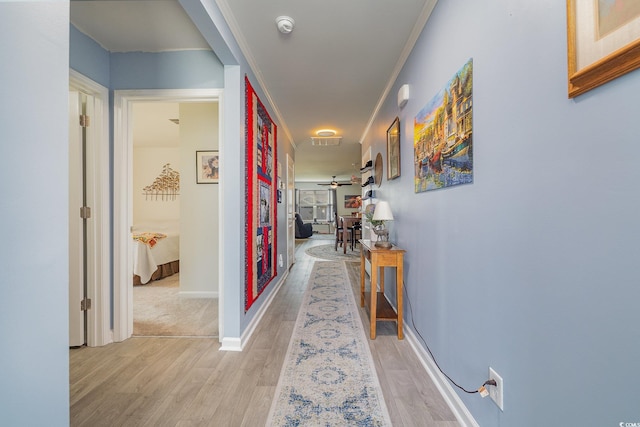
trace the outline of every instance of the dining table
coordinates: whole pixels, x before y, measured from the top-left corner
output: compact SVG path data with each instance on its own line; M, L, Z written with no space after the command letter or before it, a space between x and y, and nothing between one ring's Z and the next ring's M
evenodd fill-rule
M342 225L344 231L345 231L356 224L360 223L362 220L361 216L358 216L352 215L350 216L340 216L339 218ZM346 250L347 244L343 234L343 251L346 255ZM354 238L352 235L352 239Z

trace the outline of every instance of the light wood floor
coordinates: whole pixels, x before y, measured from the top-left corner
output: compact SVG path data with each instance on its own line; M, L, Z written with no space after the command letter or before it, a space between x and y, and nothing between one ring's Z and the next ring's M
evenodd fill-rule
M243 352L220 352L218 339L192 338L135 338L101 347L70 350L70 410L72 426L261 426L265 423L306 284L315 258L306 255L303 250L312 245L327 243L323 240L309 240L296 247L297 262ZM370 345L385 399L394 426L426 426L451 427L459 425L429 377L420 364L406 340L398 341L395 335L395 323L381 321L378 325L378 337ZM359 265L347 263L350 277L355 293L359 288ZM368 324L365 311L361 310L364 325Z

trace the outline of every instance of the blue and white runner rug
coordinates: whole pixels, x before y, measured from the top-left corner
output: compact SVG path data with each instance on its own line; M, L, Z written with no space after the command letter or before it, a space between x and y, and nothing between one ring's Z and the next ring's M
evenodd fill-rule
M297 319L271 407L267 426L390 426L391 424L365 334L355 301L344 262L315 262Z

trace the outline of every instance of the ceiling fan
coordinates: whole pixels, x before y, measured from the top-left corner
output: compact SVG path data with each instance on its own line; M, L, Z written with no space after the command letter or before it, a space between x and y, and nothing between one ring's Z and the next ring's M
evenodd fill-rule
M343 185L351 185L351 182L339 182L335 180L336 176L332 176L332 181L329 183L318 183L318 185L324 185L332 187L330 188L335 188L339 187Z

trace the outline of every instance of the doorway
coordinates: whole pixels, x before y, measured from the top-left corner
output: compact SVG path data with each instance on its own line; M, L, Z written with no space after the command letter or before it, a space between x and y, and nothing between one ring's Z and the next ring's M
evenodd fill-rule
M134 240L133 261L133 336L196 336L213 338L218 336L218 310L217 279L208 275L210 265L217 271L217 259L211 260L202 265L207 258L215 258L213 247L217 248L217 189L213 186L196 186L189 176L195 166L193 148L217 153L218 104L213 102L183 102L141 101L132 103L132 134L133 146L132 175L132 229ZM206 210L211 214L204 218L197 218L189 211ZM205 238L208 246L195 251L191 249ZM199 234L194 236L194 226ZM182 239L183 230L187 238Z
M122 341L133 335L133 287L131 283L133 275L133 256L134 242L131 236L133 221L133 208L132 204L133 194L133 114L134 104L142 102L170 102L187 104L212 102L218 105L218 116L211 118L222 124L221 114L222 108L221 103L222 89L195 89L193 90L156 90L116 91L114 95L114 246L114 263L114 341ZM195 192L204 191L206 186L195 187L196 159L195 149L193 148L192 161L182 163L181 182L192 187ZM200 297L217 295L219 307L223 306L222 294L215 289L181 290L184 296ZM223 254L219 250L216 255L216 265L222 265ZM213 272L217 279L216 285L221 283L221 268ZM216 191L216 205L220 207L221 191ZM222 329L221 312L218 308L218 329ZM180 229L180 241L184 240L186 230ZM183 205L185 187L181 186L180 191ZM218 126L217 141L221 140L221 126ZM223 154L221 149L220 154L223 162ZM220 187L224 185L221 179ZM181 158L185 159L184 152Z

